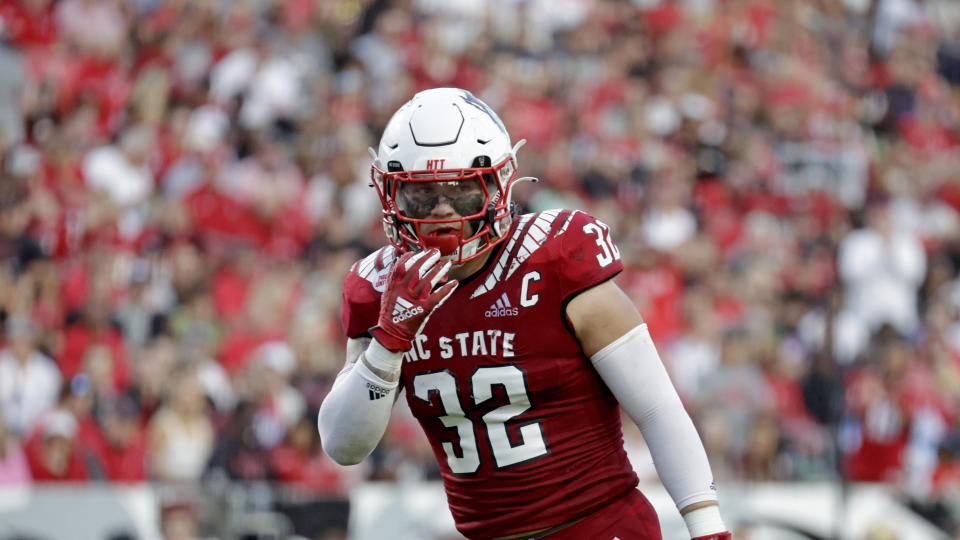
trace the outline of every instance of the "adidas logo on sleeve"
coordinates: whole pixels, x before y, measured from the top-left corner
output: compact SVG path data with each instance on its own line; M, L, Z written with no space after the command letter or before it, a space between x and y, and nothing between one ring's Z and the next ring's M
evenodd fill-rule
M415 306L410 302L401 297L398 297L394 308L392 321L395 323L399 323L419 314L423 313L424 310L422 306Z
M368 382L366 385L369 393L369 398L371 401L380 399L386 396L390 393L390 390L381 386L373 384Z
M518 308L512 306L506 293L503 293L496 303L490 306L488 310L484 312L485 317L493 317L516 316L518 315Z

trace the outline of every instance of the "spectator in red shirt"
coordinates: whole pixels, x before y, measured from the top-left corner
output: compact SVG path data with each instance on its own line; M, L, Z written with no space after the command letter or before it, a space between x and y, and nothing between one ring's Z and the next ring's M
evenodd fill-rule
M90 451L96 459L103 479L113 482L141 482L147 480L146 459L146 437L139 421L140 410L135 401L125 395L117 398L103 401L98 408L98 431Z
M11 41L19 47L38 47L54 45L58 38L57 28L53 18L53 0L5 0L0 3L0 17L3 21L6 30L10 37Z
M130 380L129 361L122 332L113 322L107 300L100 298L91 298L78 320L70 320L63 331L63 345L58 363L65 378L70 378L89 367L84 364L89 360L95 360L95 364L99 362L99 355L105 354L109 365L97 366L110 371L114 392L121 393L127 389Z
M320 450L320 442L315 423L315 414L306 414L288 431L284 442L270 451L270 464L273 475L279 482L292 485L306 493L313 495L345 495L355 479L346 478L350 471L338 466Z
M27 444L26 451L28 461L34 481L39 483L48 482L75 482L86 481L89 477L88 470L80 450L74 443L77 430L77 423L72 414L62 409L56 409L41 419L40 426L31 437Z

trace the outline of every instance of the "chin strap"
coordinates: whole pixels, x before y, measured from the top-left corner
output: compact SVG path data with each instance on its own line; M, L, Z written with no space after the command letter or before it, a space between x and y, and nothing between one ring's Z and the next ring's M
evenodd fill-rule
M496 214L496 208L494 202L488 203L486 213L484 219L486 221L487 225L493 233L497 233L494 227L495 218ZM515 205L511 200L510 205L511 215Z

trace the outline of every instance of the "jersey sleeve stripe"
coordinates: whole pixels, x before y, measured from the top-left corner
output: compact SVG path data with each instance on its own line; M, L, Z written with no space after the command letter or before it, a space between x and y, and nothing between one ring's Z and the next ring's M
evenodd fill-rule
M380 257L380 268L386 268L393 262L395 253L395 249L391 246L383 249L382 253Z
M359 276L365 279L368 279L370 273L375 267L376 259L379 254L375 254L368 256L362 260L359 266L357 273Z
M506 278L509 278L524 261L541 247L549 237L549 233L552 223L556 220L560 210L551 210L540 213L527 232L521 248L512 262Z
M373 283L378 275L378 269L385 268L394 260L394 251L392 247L385 247L369 255L354 265L355 273L362 278ZM384 266L379 266L377 262L382 262Z
M574 217L580 211L576 210L571 211L566 220L558 231L554 236L559 236L565 233L570 223Z

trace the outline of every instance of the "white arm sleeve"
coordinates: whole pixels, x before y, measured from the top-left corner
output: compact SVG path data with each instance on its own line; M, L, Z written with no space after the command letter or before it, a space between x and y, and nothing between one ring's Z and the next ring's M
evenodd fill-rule
M651 452L660 479L679 509L694 503L717 500L712 474L702 442L673 385L662 363L651 338L646 324L641 324L605 347L591 357L594 367L627 413L640 429Z
M385 349L374 339L363 354L367 358L348 364L338 375L331 390L322 402L318 416L318 428L324 452L341 465L357 464L370 454L382 438L391 414L399 381L386 381L371 371L366 361L379 368L394 364L398 372L403 353L393 353Z

